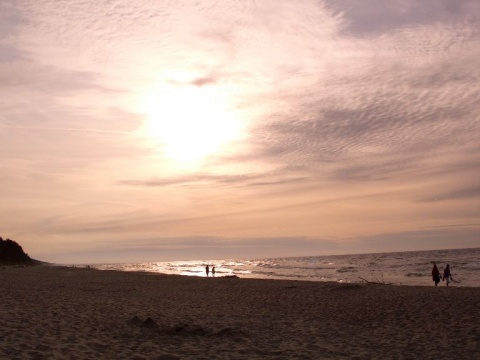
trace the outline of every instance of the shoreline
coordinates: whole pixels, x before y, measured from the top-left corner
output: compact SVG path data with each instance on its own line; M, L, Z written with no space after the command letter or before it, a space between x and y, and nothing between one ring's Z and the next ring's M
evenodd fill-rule
M446 251L407 252L397 253L380 253L379 255L363 254L356 256L345 255L331 256L315 256L283 258L257 259L202 259L178 261L166 261L88 264L96 268L126 271L147 271L186 275L205 276L205 265L215 266L218 276L234 274L242 278L258 278L315 281L331 281L353 283L365 282L359 278L374 282L383 282L392 284L413 286L420 285L428 286L433 285L431 270L434 262L443 270L444 266L449 263L452 267L455 286L480 287L480 270L477 265L480 254L480 248L467 252L461 249ZM60 264L67 265L87 266L87 262L82 264Z
M218 277L212 278L149 273L39 265L35 266L0 268L1 295L0 358L71 359L252 359L378 359L382 358L467 359L480 355L480 322L477 315L480 304L480 288L470 287L397 286L305 281Z
M237 278L245 281L248 280L284 281L293 282L319 283L326 284L351 285L389 286L402 287L435 287L432 281L432 285L428 284L422 285L414 284L394 283L378 281L371 281L365 278L359 277L359 281L355 282L339 281L332 281L312 280L289 278L267 278L232 275L201 276L196 275L171 274L145 270L130 270L102 269L96 268L95 265L65 265L42 262L34 264L0 264L0 269L9 267L16 268L33 267L37 266L54 267L76 270L91 270L107 272L130 273L148 274L162 276L167 276L193 278L201 279L206 278L212 278L216 279L225 278ZM480 286L468 285L464 285L452 279L450 286L447 288L476 288L480 289ZM441 280L437 288L446 287Z
M252 276L230 275L217 275L215 276L209 276L208 278L237 278L244 280L257 280L280 281L293 281L304 282L342 284L375 285L417 287L434 287L433 282L430 278L428 283L421 285L417 284L399 283L385 281L381 281L377 279L372 280L358 277L359 280L355 282L341 281L328 281L312 279L301 279L285 277L277 277L265 278ZM100 269L93 265L64 265L45 263L35 265L24 265L27 266L46 266L61 267L75 269L81 269L103 271L110 271L124 273L143 273L156 275L175 276L194 278L207 278L206 276L195 275L173 274L144 270L129 270L107 269ZM473 288L480 288L480 285L463 285L462 283L455 280L451 280L450 287ZM437 287L446 287L442 281L441 281Z

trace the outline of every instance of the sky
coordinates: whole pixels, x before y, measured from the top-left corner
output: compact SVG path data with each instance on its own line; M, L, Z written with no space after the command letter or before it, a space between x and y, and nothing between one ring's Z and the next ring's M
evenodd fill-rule
M0 236L18 241L32 258L59 263L97 263L298 256L480 247L480 2L476 0L217 0L141 0L1 0L0 9Z

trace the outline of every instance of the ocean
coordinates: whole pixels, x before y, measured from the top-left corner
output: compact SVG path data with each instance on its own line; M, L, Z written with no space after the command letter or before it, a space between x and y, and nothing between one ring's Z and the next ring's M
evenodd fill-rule
M105 264L96 265L92 267L102 270L137 271L184 275L189 276L206 276L205 267L215 266L215 277L234 276L242 278L281 279L311 281L330 281L342 283L358 283L373 282L386 283L394 285L417 285L433 286L431 272L434 261L442 274L446 264L450 264L453 281L450 286L461 286L480 287L480 248L467 249L439 250L345 255L294 257L255 259L241 259L180 261L137 263ZM445 282L440 282L439 286L445 286Z

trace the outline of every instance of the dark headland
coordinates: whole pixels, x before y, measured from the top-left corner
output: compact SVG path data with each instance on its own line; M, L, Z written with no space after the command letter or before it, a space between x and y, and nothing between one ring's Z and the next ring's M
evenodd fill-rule
M33 259L29 255L25 253L23 249L16 241L9 239L4 239L0 236L0 265L39 265L43 263L43 262Z

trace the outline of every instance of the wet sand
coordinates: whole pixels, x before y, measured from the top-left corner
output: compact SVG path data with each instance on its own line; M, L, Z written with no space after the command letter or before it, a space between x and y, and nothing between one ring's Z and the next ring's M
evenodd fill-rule
M385 285L349 284L229 278L204 278L43 266L25 267L0 267L0 359L270 359L480 359L480 288L391 286Z

